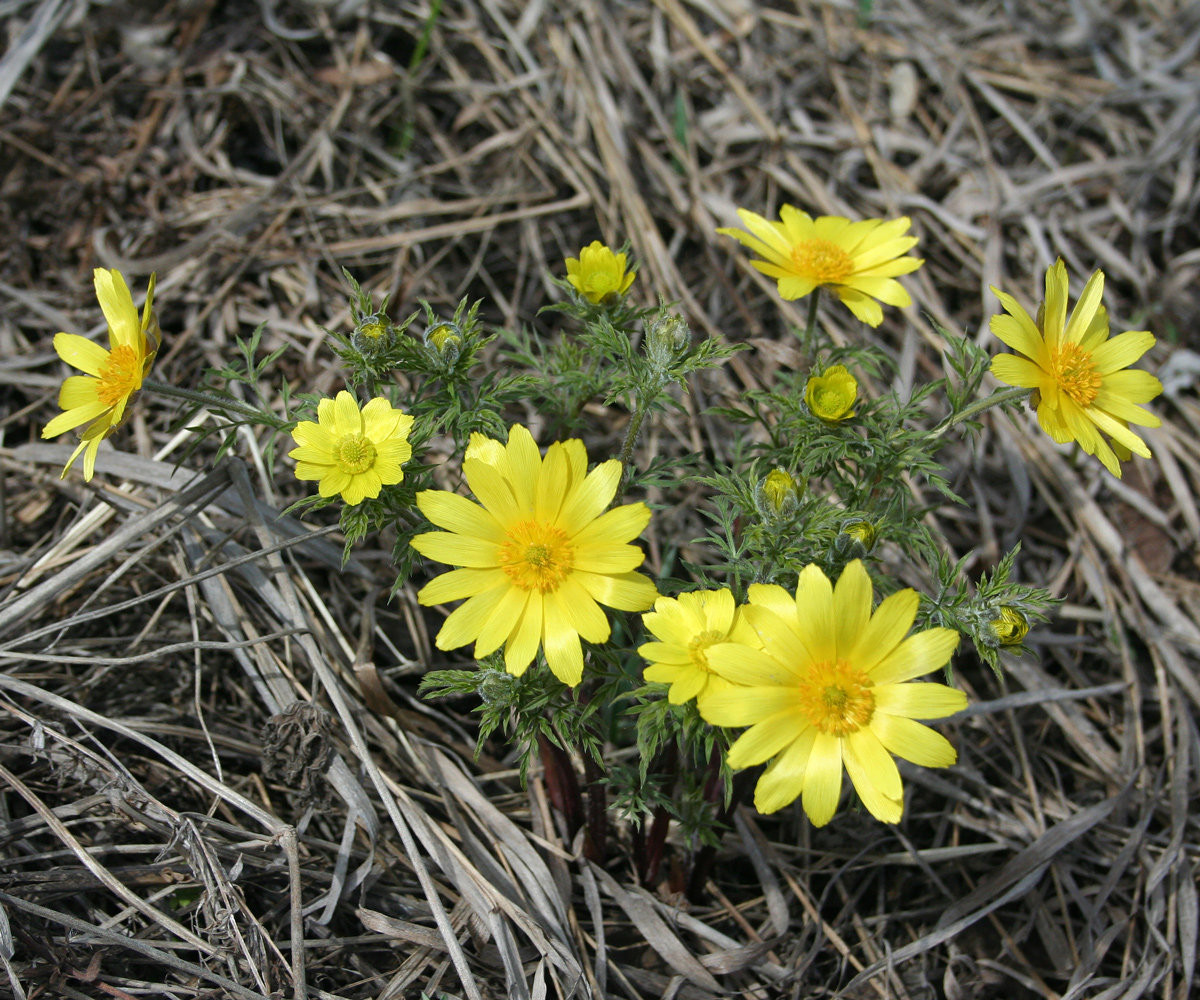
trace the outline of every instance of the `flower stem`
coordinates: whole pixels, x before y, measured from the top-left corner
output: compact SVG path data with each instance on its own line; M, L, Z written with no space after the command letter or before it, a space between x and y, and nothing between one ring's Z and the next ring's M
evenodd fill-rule
M224 410L250 418L259 423L274 427L281 427L285 424L272 413L248 405L232 399L198 391L186 389L149 379L144 379L142 385L142 389L167 397L194 403L217 410Z
M804 341L806 345L811 344L816 330L816 326L821 287L818 286L811 291L806 320L806 324L804 334Z
M653 394L638 392L636 403L618 459L622 465L622 476L612 504L619 504L632 477L632 461L633 453L644 419L649 411L652 400L661 389L661 384Z
M969 405L962 410L950 416L930 432L931 438L936 438L941 436L954 426L972 418L978 414L992 407L1016 402L1029 396L1033 390L1023 387L1011 387L1004 389L996 390L990 395Z

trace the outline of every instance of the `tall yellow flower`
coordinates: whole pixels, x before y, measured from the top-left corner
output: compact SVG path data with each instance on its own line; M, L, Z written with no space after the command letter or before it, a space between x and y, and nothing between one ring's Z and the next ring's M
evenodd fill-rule
M667 699L672 704L683 704L695 697L698 707L705 704L712 695L731 686L730 682L712 671L707 659L707 649L718 643L735 642L758 646L757 635L744 619L728 588L714 591L699 591L680 594L677 598L658 597L653 612L643 615L644 626L659 641L645 643L639 647L639 653L652 663L644 669L645 680L671 684Z
M541 646L552 672L567 685L579 684L584 667L580 638L596 644L609 640L610 625L599 604L625 611L646 611L658 596L653 581L634 571L645 559L641 549L629 543L649 524L650 510L641 501L604 512L615 495L622 471L621 462L612 459L587 472L587 452L581 440L552 443L543 459L527 428L514 424L506 444L474 434L462 468L478 504L451 492L427 490L416 495L419 508L432 523L448 530L417 535L410 544L424 556L459 568L435 578L418 593L420 604L431 605L467 598L444 622L435 642L440 650L454 649L475 641L475 658L485 657L504 645L506 670L518 676L524 673Z
M1152 427L1161 426L1161 419L1136 404L1146 403L1163 391L1159 379L1142 370L1125 370L1155 344L1155 337L1148 331L1126 332L1110 339L1108 317L1102 302L1104 275L1099 269L1091 276L1068 319L1068 274L1061 258L1045 274L1045 297L1036 321L1010 296L993 287L1008 315L993 316L990 325L993 334L1020 354L995 356L991 368L995 377L1011 385L1035 389L1031 397L1041 428L1059 444L1076 440L1087 454L1095 455L1114 476L1122 476L1118 459L1129 459L1133 453L1149 458L1152 454L1142 439L1129 429L1129 423ZM1111 447L1100 432L1112 439Z
M593 241L589 246L582 249L579 258L567 258L565 262L568 273L568 282L592 303L599 304L611 295L620 296L626 292L634 280L636 272L626 272L626 254L616 253L599 241Z
M933 628L908 637L920 600L911 588L889 596L872 612L872 582L859 560L847 565L835 588L817 565L804 567L795 596L776 585L752 585L743 614L759 635L763 649L728 642L707 649L709 667L736 685L707 699L700 713L714 726L751 727L734 742L727 757L730 768L742 768L774 758L757 783L755 804L760 813L774 812L802 795L804 809L815 826L831 820L840 798L843 763L864 805L880 821L898 823L903 811L903 787L892 753L924 766L949 766L957 760L955 750L943 736L913 720L944 717L966 707L965 694L939 683L904 683L946 664L960 638L952 629Z
M751 264L761 272L778 279L779 294L786 300L801 299L821 286L829 286L856 317L874 328L882 322L880 302L901 308L912 304L909 294L894 278L917 270L925 261L904 255L918 242L917 237L905 236L912 222L906 217L888 221L872 219L855 222L834 215L814 218L790 205L781 206L781 221L772 221L742 208L737 213L749 233L731 228L718 228L764 258Z
M94 272L94 287L108 326L110 350L78 335L59 332L54 336L54 347L60 358L86 374L66 378L61 388L58 403L63 412L48 423L42 431L42 438L50 438L87 423L79 444L68 460L61 475L65 476L78 455L84 450L84 480L91 481L99 444L121 424L128 403L139 390L152 364L161 339L158 323L152 308L156 275L151 274L145 303L140 321L128 287L119 271L96 268Z
M356 506L365 499L378 497L383 485L395 485L403 480L402 465L411 458L412 450L408 437L414 418L394 408L386 398L376 397L360 409L354 396L344 389L333 399L323 398L318 405L318 421L301 421L291 434L299 446L288 454L297 461L295 477L303 481L319 481L319 495L327 498L340 494L345 503Z

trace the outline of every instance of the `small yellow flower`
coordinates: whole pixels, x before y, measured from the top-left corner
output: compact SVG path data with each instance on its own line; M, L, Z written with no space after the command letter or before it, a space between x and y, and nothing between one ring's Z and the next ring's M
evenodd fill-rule
M50 438L87 423L79 444L68 460L61 475L65 476L78 455L84 450L84 480L91 481L100 441L109 436L122 422L129 401L136 395L151 367L161 339L158 323L152 307L156 275L151 275L140 322L130 291L119 271L96 268L94 272L94 287L108 326L110 350L104 348L82 336L60 332L54 336L54 347L60 358L86 375L65 378L57 401L64 412L51 420L42 431L42 438Z
M340 494L344 502L352 506L368 498L377 498L383 485L395 485L403 480L402 465L411 458L412 450L408 437L414 418L393 408L387 398L375 397L361 409L353 395L344 389L333 399L322 399L318 406L318 422L301 421L291 434L299 446L288 454L297 461L295 473L297 480L319 482L319 495L327 498Z
M802 299L821 286L829 286L856 317L874 328L882 322L880 302L899 307L911 305L911 297L894 278L917 270L924 260L903 255L919 242L916 237L905 236L912 222L906 217L889 221L872 219L855 222L834 215L814 218L788 204L780 210L781 221L773 221L741 208L737 214L749 232L725 227L716 231L733 237L765 259L751 262L758 270L778 280L779 294L786 300Z
M705 720L717 726L750 726L728 750L728 766L739 769L774 758L757 783L755 805L761 813L774 812L802 795L805 812L816 827L831 820L840 798L843 763L866 809L883 822L898 823L903 811L903 787L892 753L926 767L944 767L955 763L957 753L943 736L913 720L946 717L967 705L964 693L937 683L904 683L946 664L958 643L958 632L940 627L906 637L919 607L919 597L911 588L891 595L872 612L872 583L859 560L848 565L834 587L816 564L804 568L794 597L777 585L752 585L743 614L760 638L762 650L731 642L706 649L709 668L735 685L708 698L700 711Z
M599 604L625 611L646 611L658 595L653 581L635 571L645 559L641 549L629 543L649 524L650 510L641 501L604 512L615 496L622 472L621 462L611 459L587 473L587 453L581 440L552 443L543 459L528 429L514 424L506 444L474 433L462 464L467 483L479 504L451 492L427 490L417 494L418 507L432 523L448 530L417 535L410 544L424 556L459 568L435 578L417 594L421 604L430 605L468 598L446 618L436 640L437 648L449 651L475 641L474 656L481 659L505 645L505 669L518 676L524 673L541 647L552 672L566 685L578 685L584 668L580 638L592 643L606 642L612 629Z
M1019 646L1029 632L1030 626L1027 618L1022 612L1011 606L1003 606L999 609L997 618L988 623L988 627L994 636L998 645L1006 647Z
M636 272L626 273L626 254L614 253L609 247L598 241L593 242L581 250L579 259L567 257L566 262L569 283L593 304L601 304L610 296L621 296L627 291L636 276Z
M852 409L857 395L857 382L844 365L835 365L826 370L823 375L810 377L806 385L805 400L811 412L821 420L831 424L853 417L856 412Z
M1126 369L1156 343L1149 331L1126 332L1110 339L1107 313L1102 301L1104 274L1099 269L1091 276L1068 319L1068 276L1061 258L1046 273L1044 301L1035 321L1012 297L992 287L1008 314L992 317L991 332L1019 353L994 357L991 372L1004 383L1035 389L1030 399L1043 430L1059 444L1075 440L1087 454L1095 455L1114 476L1122 476L1118 459L1127 459L1134 453L1148 458L1152 455L1144 441L1129 429L1129 423L1158 428L1162 420L1137 404L1146 403L1163 391L1159 380L1145 371ZM1111 447L1100 432L1112 439Z
M643 621L648 631L660 641L646 643L639 647L639 653L652 664L644 669L645 680L671 684L667 699L672 704L682 704L694 698L701 707L710 696L731 686L730 682L711 671L705 651L716 643L737 642L757 647L757 634L743 619L728 588L720 590L683 593L678 598L658 597L653 612L643 615Z

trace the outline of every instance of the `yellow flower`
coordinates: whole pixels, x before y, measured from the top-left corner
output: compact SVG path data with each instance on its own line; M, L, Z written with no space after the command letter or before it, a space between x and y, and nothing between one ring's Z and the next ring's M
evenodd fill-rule
M874 327L882 322L882 310L877 301L902 308L911 304L910 295L894 278L917 270L924 260L903 255L919 242L916 237L904 236L911 224L907 217L889 221L872 219L855 222L834 215L814 218L788 204L781 207L781 221L773 221L741 208L737 213L749 233L731 228L721 228L716 231L731 236L766 259L751 262L761 272L777 279L780 296L787 300L801 299L823 285L830 287L857 318Z
M383 485L395 485L403 480L402 465L412 457L412 447L407 439L414 418L393 408L387 398L375 397L360 410L355 396L343 389L335 399L322 399L318 406L318 422L301 421L291 434L299 446L288 454L297 461L295 476L300 481L319 481L319 495L327 498L339 494L345 503L356 506L365 499L378 497Z
M610 639L610 624L598 604L626 611L649 610L658 594L652 580L633 571L643 563L644 552L630 543L647 526L651 511L640 501L604 512L615 495L622 472L621 462L610 459L587 474L587 453L581 440L552 443L543 459L528 429L514 424L506 444L473 434L462 468L478 504L451 492L427 490L416 495L419 508L432 523L448 530L417 535L410 544L424 556L459 568L435 578L417 594L421 604L430 605L469 598L445 620L435 642L440 650L454 649L475 641L474 657L484 658L504 645L506 670L521 676L542 647L551 670L565 685L578 685L584 668L580 638L598 644Z
M579 259L569 258L565 261L568 273L567 281L592 303L599 304L611 295L623 295L633 282L637 272L626 273L626 255L622 253L615 254L609 247L596 240L581 250Z
M913 720L947 716L966 706L964 693L937 683L903 683L945 665L958 643L956 631L936 627L905 638L918 610L919 597L911 588L889 596L872 614L872 583L860 561L848 564L834 588L819 567L810 564L801 573L795 597L776 585L752 585L743 614L762 640L762 650L729 642L707 649L709 667L737 686L709 697L701 710L706 721L718 726L751 726L729 749L728 764L739 769L774 758L757 783L755 805L761 813L774 812L802 795L804 809L815 826L825 825L833 816L840 796L843 762L863 803L881 822L898 822L903 812L903 787L892 753L924 766L949 766L957 760L955 750L943 736Z
M810 377L806 385L805 398L810 411L821 420L832 424L854 416L856 412L852 409L857 393L857 382L844 365L835 365L826 370L823 375Z
M122 422L128 403L139 390L151 367L161 339L157 320L152 308L156 275L151 275L140 322L130 291L119 271L99 268L94 270L94 289L108 325L110 350L104 348L82 336L60 332L54 336L54 347L60 358L86 375L65 378L57 401L64 412L51 420L42 431L42 438L50 438L88 422L79 444L68 460L61 474L64 478L77 456L84 450L84 480L91 481L100 441L111 434Z
M1020 354L995 356L991 372L1004 383L1035 389L1030 399L1043 430L1059 444L1076 440L1087 454L1094 454L1114 476L1122 476L1118 459L1128 459L1133 453L1149 458L1152 454L1141 438L1128 429L1129 423L1158 428L1162 420L1140 407L1163 391L1159 380L1145 371L1126 369L1156 343L1149 331L1126 332L1110 339L1107 312L1101 302L1105 275L1099 269L1091 276L1068 319L1068 276L1061 258L1045 275L1045 299L1035 321L1012 297L993 287L1008 315L993 316L990 327L994 335ZM1112 438L1111 448L1100 432Z
M999 608L997 618L989 622L988 626L998 645L1006 647L1019 646L1029 632L1030 627L1027 617L1019 610L1011 606L1003 606Z
M646 643L639 647L639 653L652 663L644 671L645 680L671 684L667 699L672 704L682 704L694 698L701 707L710 696L731 686L730 682L711 671L706 654L707 649L717 643L735 642L758 646L757 634L744 620L728 588L719 590L684 593L677 598L659 597L651 613L643 615L643 621L648 631L660 641Z

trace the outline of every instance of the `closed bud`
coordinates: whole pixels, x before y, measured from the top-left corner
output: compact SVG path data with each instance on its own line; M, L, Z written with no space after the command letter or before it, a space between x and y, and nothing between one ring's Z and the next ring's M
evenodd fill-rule
M799 485L792 475L781 469L774 469L760 481L755 490L755 502L760 514L766 519L784 518L791 515L797 507L800 489Z
M835 424L856 415L853 407L857 394L857 382L844 365L835 365L826 370L823 375L810 377L806 385L805 400L811 412L820 419L828 424Z
M678 315L660 312L647 328L645 349L647 356L656 369L664 372L691 343L691 333L689 325Z
M377 314L362 315L357 321L352 336L352 341L355 347L363 353L369 355L377 353L388 345L392 332L392 326L385 316Z
M449 321L442 321L426 330L424 337L424 342L427 349L448 367L454 364L461 352L463 341L462 331L457 325Z
M853 546L860 547L865 552L870 552L876 543L878 531L877 526L870 521L862 518L855 518L847 521L841 526L840 535L846 539L846 547Z
M1014 607L1005 605L1000 607L995 618L988 623L987 628L995 639L995 644L1004 647L1014 647L1020 645L1028 633L1030 626L1027 618L1021 611Z

